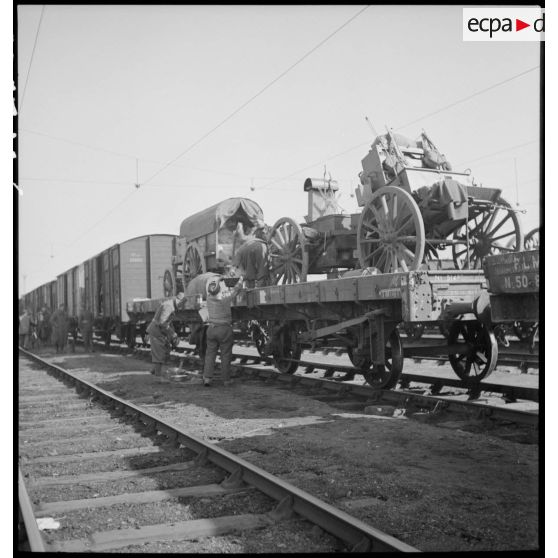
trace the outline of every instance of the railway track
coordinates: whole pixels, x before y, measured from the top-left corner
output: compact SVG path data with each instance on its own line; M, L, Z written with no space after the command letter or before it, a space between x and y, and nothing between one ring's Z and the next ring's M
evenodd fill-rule
M180 542L182 552L207 551L216 538L248 530L255 537L263 530L289 522L295 514L308 521L303 539L315 525L332 536L330 546L321 550L392 551L417 551L411 547L228 452L162 420L145 409L122 399L31 353L19 350L25 361L20 366L19 406L20 465L19 486L21 526L30 549L67 552L162 549L156 545ZM55 524L63 519L65 528L58 531ZM37 525L51 529L39 533ZM291 552L303 551L294 544ZM293 523L299 528L305 527L297 520ZM194 508L198 516L191 517Z
M354 367L341 365L300 362L300 373L289 375L282 374L269 367L270 361L257 355L233 354L234 374L239 377L277 382L285 386L307 387L319 397L342 398L345 408L362 411L371 406L383 406L389 410L412 415L417 413L421 416L426 415L427 420L438 419L444 414L462 415L494 423L500 422L513 424L530 429L538 429L539 420L538 411L527 411L510 408L509 404L521 400L538 401L538 389L485 382L469 387L464 386L460 379L439 378L438 376L403 374L403 389L391 390L377 390L367 385L349 382L331 381L334 372L355 372ZM183 366L188 362L199 370L201 361L192 348L182 348L171 355L172 362L178 365L176 379L183 371ZM506 405L491 403L481 397L482 393L498 393L504 401ZM150 349L138 347L132 350L133 354L141 358L150 358ZM417 392L408 388L412 380L430 386L427 390L421 389ZM455 386L458 391L445 396L440 393L444 386ZM124 345L111 347L119 353L129 354L131 349ZM308 377L308 374L323 369L323 377Z

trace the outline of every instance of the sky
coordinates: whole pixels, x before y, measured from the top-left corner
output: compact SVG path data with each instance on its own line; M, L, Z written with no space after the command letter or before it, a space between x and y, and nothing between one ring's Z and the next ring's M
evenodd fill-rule
M360 212L353 194L361 164L374 137L365 120L366 115L380 133L388 126L414 139L424 128L457 171L468 168L481 184L502 189L503 198L527 211L519 216L526 232L539 225L540 47L536 42L463 42L462 37L462 6L365 6L361 5L295 6L102 6L21 5L17 7L19 123L19 290L25 293L114 244L142 234L178 233L182 219L228 197L248 197L259 203L269 226L285 215L303 223L308 201L302 186L306 177L330 176L340 184L340 206L348 213Z

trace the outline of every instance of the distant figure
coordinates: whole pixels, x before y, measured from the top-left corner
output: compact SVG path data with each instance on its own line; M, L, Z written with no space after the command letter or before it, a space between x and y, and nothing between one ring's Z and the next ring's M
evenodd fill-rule
M230 363L232 355L233 341L233 334L231 305L232 299L242 287L242 276L232 290L228 289L220 276L207 281L207 309L208 313L207 344L203 375L205 387L211 385L215 367L215 360L219 349L221 354L221 369L224 386L230 385Z
M251 288L265 286L269 284L269 275L268 246L265 237L265 229L266 225L260 220L252 230L248 229L247 231L241 222L238 223L235 235L241 246L236 250L233 260L233 266L238 269L237 275L243 275L246 288Z
M172 320L175 312L181 307L185 300L183 292L179 292L174 298L164 301L159 307L147 329L150 341L153 367L151 373L158 377L162 376L162 365L166 363L169 356L171 346L177 345L178 337L172 326Z
M19 345L25 349L29 348L30 337L31 333L31 324L32 322L31 317L27 308L25 308L22 315L19 318Z
M38 316L37 329L38 337L40 346L44 346L48 345L50 341L51 331L50 317L50 313L47 307L43 306Z
M82 311L81 316L79 320L79 330L80 330L84 345L84 351L88 352L92 351L92 344L93 322L93 315L89 307L84 304L82 307Z
M56 353L64 352L67 341L69 324L68 323L68 318L64 304L60 304L59 308L54 312L51 318L52 332L53 342L56 349Z

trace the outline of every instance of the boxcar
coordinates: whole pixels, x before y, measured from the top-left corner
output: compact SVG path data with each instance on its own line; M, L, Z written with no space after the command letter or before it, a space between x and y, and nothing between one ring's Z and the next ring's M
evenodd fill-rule
M94 314L94 329L109 344L112 332L116 333L122 340L136 331L129 332L129 319L126 309L126 302L130 300L163 297L163 278L165 269L170 266L177 236L168 234L140 236L110 247L82 264L83 274L83 299Z

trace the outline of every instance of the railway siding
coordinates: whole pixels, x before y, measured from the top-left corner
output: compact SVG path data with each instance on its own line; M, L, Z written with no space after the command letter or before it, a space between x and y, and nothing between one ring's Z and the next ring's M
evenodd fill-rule
M197 435L302 488L314 496L334 505L421 550L493 550L530 549L538 547L537 518L538 509L537 490L538 451L536 447L463 430L464 424L443 428L404 419L360 414L337 408L329 401L318 401L268 383L248 382L226 390L220 386L209 390L193 383L159 383L147 372L149 364L125 357L77 354L56 359L65 366L74 367L77 375L132 401L165 402L154 410L161 419L195 431ZM272 536L268 540L262 530L258 543L284 544L284 525L271 528ZM218 549L254 548L246 536L227 539ZM172 549L172 543L137 546L137 550ZM129 491L140 492L137 487L129 486ZM141 492L153 490L142 485Z

